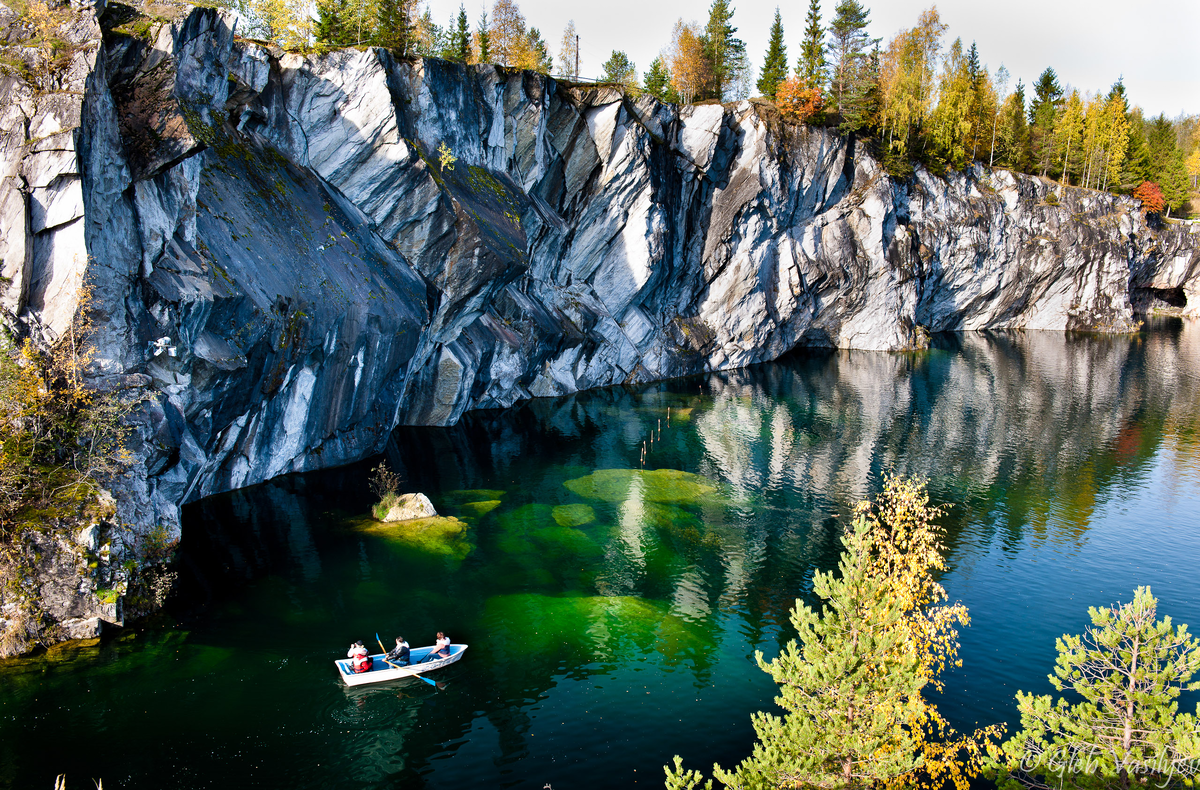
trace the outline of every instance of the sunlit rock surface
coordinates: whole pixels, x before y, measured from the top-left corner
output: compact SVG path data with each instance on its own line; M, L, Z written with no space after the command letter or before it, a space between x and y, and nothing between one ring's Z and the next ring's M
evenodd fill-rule
M79 50L52 87L0 76L6 101L0 116L1 306L5 323L52 337L70 321L79 282L91 282L102 322L100 360L107 383L143 394L136 470L117 487L119 520L136 530L162 525L177 531L180 504L283 474L341 464L377 453L397 424L450 425L468 409L505 407L523 399L738 367L771 359L801 344L882 351L922 346L931 332L990 328L1125 331L1135 326L1134 303L1200 305L1200 228L1150 229L1128 199L1058 186L1002 170L893 181L853 141L826 130L786 125L764 104L675 108L605 90L568 88L539 75L434 60L399 62L380 49L304 57L235 38L231 16L203 8L143 39L109 33L85 12L71 32ZM903 362L881 356L873 363L885 369ZM864 392L884 405L889 391Z

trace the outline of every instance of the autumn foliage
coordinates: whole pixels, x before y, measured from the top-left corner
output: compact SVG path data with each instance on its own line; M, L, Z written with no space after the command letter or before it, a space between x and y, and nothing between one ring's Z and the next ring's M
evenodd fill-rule
M782 115L786 118L800 122L805 122L811 119L822 111L824 107L824 96L819 88L806 88L800 80L793 78L781 82L776 90L776 104Z
M1158 184L1150 181L1144 181L1133 191L1133 197L1141 202L1144 214L1161 214L1166 207L1166 201Z
M788 642L777 658L769 661L757 651L756 663L777 682L780 694L775 700L785 713L760 712L751 719L758 739L751 756L731 771L714 765L714 779L729 788L873 788L877 790L967 790L982 768L985 750L994 751L1002 727L995 725L967 734L954 732L927 691L942 692L942 672L961 665L958 656L958 627L970 622L964 605L950 602L937 578L946 568L940 529L934 524L944 509L930 504L923 481L889 477L876 500L855 507L853 526L842 535L843 549L836 572L814 572L812 591L824 601L818 610L799 599L790 616L798 638ZM675 757L674 767L666 767L668 790L710 790L713 783Z
M114 393L97 391L87 380L97 350L91 345L90 288L80 292L80 309L68 332L46 348L27 340L18 344L0 330L0 553L24 527L70 518L94 500L101 486L125 469L132 460L124 445L129 432L125 419L134 406Z

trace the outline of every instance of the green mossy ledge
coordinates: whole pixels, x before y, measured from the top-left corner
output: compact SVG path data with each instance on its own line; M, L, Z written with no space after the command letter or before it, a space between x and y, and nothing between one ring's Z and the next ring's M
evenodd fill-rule
M436 516L395 522L383 522L372 519L362 519L352 522L351 526L357 532L379 538L394 546L418 552L431 557L447 558L458 561L465 559L473 549L472 543L467 539L469 528L467 523L453 516Z

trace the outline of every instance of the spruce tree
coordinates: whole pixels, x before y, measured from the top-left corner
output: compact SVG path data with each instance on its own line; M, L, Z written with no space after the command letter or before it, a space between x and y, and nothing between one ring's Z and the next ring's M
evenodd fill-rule
M476 35L478 47L478 63L491 63L490 33L487 13L484 11L481 15Z
M349 9L346 0L321 0L317 4L318 16L314 31L315 38L320 43L336 47L344 47L353 43L353 37L348 25Z
M451 31L446 55L447 59L466 64L470 56L470 34L465 6L460 5L460 10L455 24Z
M1047 68L1040 76L1034 87L1035 97L1030 105L1029 114L1031 129L1031 144L1040 174L1045 177L1049 169L1054 153L1053 139L1057 109L1062 99L1062 90L1057 80L1057 76L1053 68Z
M826 68L824 37L825 32L820 22L820 0L811 0L806 19L806 27L799 60L796 69L798 78L806 89L824 89Z
M776 87L788 77L788 69L786 49L780 11L777 6L773 24L771 28L769 43L762 72L756 85L762 96L775 100Z
M1200 642L1187 633L1187 625L1173 626L1169 617L1157 620L1157 603L1149 588L1137 588L1132 603L1089 610L1091 623L1082 636L1064 636L1057 641L1058 658L1050 682L1058 692L1071 691L1072 700L1017 692L1022 729L991 754L1000 788L1052 787L1167 787L1193 784L1191 778L1199 771L1200 739L1197 717L1177 712L1179 693L1200 687L1190 679L1200 670Z
M385 48L402 57L408 55L408 46L410 39L410 32L406 4L406 0L378 0L375 33L372 44Z
M646 92L666 103L679 103L679 97L671 83L671 76L663 57L659 55L652 63L649 71L644 74L644 83Z
M1129 115L1130 127L1121 179L1123 188L1131 190L1142 182L1151 180L1150 152L1145 133L1145 124L1140 111L1136 109Z

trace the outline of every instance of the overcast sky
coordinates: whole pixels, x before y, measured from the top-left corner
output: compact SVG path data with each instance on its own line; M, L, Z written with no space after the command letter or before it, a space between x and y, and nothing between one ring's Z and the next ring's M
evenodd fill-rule
M1130 100L1150 116L1200 113L1200 0L999 0L945 0L937 4L942 21L948 25L945 44L960 36L966 48L975 40L982 60L992 73L1003 63L1012 75L1010 91L1019 77L1028 87L1047 66L1055 68L1061 84L1093 92L1108 89L1122 74ZM517 0L528 24L539 29L557 59L564 26L573 18L580 38L581 75L599 77L602 64L614 49L625 50L642 76L667 42L677 18L706 23L710 0L682 0L664 3L651 0L612 0L572 3L559 0ZM756 76L762 65L776 0L732 0L738 36L745 41ZM914 26L921 11L932 3L925 0L893 0L873 6L865 2L870 11L870 34L886 43L897 31ZM797 0L780 5L789 60L793 68L800 48L808 2ZM457 13L460 0L428 0L436 23L444 25ZM481 0L464 0L473 28L486 4ZM822 0L822 22L826 27L838 0Z

